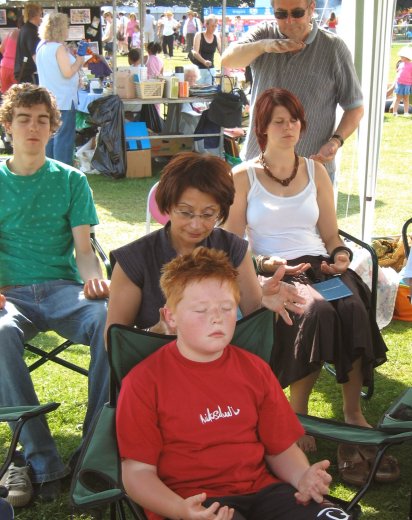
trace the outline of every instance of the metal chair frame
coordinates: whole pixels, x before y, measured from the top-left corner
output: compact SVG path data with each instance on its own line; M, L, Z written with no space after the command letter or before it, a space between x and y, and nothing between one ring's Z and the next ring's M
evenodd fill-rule
M49 351L26 342L24 346L25 350L38 356L40 358L28 366L30 372L31 372L50 361L60 365L86 377L88 376L88 370L58 356L74 344L71 340L66 340L56 347ZM104 265L108 279L111 275L111 268L109 260L103 249L98 241L92 228L90 235L90 239L92 247L99 257Z

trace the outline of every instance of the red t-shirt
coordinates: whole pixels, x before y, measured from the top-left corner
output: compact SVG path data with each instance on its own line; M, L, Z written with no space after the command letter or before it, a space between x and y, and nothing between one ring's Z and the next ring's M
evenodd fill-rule
M278 481L265 467L264 453L274 455L282 452L292 445L304 432L270 367L258 357L230 344L219 359L206 363L190 361L181 355L175 341L163 347L138 365L124 378L117 406L117 434L120 456L157 466L158 476L165 484L182 497L188 497L204 491L210 496L236 495L252 493ZM153 520L161 517L151 514Z

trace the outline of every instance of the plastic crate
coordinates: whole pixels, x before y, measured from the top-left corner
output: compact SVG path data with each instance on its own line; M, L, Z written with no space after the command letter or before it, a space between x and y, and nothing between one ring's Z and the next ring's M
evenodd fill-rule
M154 99L163 97L163 93L165 81L163 80L149 80L135 83L136 89L136 97L143 99Z

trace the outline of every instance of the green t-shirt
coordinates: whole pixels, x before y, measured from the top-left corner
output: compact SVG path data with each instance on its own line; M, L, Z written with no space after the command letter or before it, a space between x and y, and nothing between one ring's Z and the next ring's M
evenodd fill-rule
M82 281L80 277L74 257L74 244L72 228L81 225L96 225L98 220L91 192L86 176L81 172L69 166L46 158L45 164L33 175L21 176L13 174L4 163L0 165L0 286L13 285L27 285L60 279Z

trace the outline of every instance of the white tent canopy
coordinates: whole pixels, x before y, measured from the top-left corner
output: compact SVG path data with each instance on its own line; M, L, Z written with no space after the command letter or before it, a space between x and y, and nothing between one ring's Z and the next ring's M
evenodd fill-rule
M361 82L364 99L365 112L358 131L358 171L361 218L361 237L366 241L370 241L372 232L376 185L383 123L386 92L386 80L390 57L393 18L395 11L395 0L355 0L343 0L340 23L344 28L342 35L349 47L353 53L355 66Z

